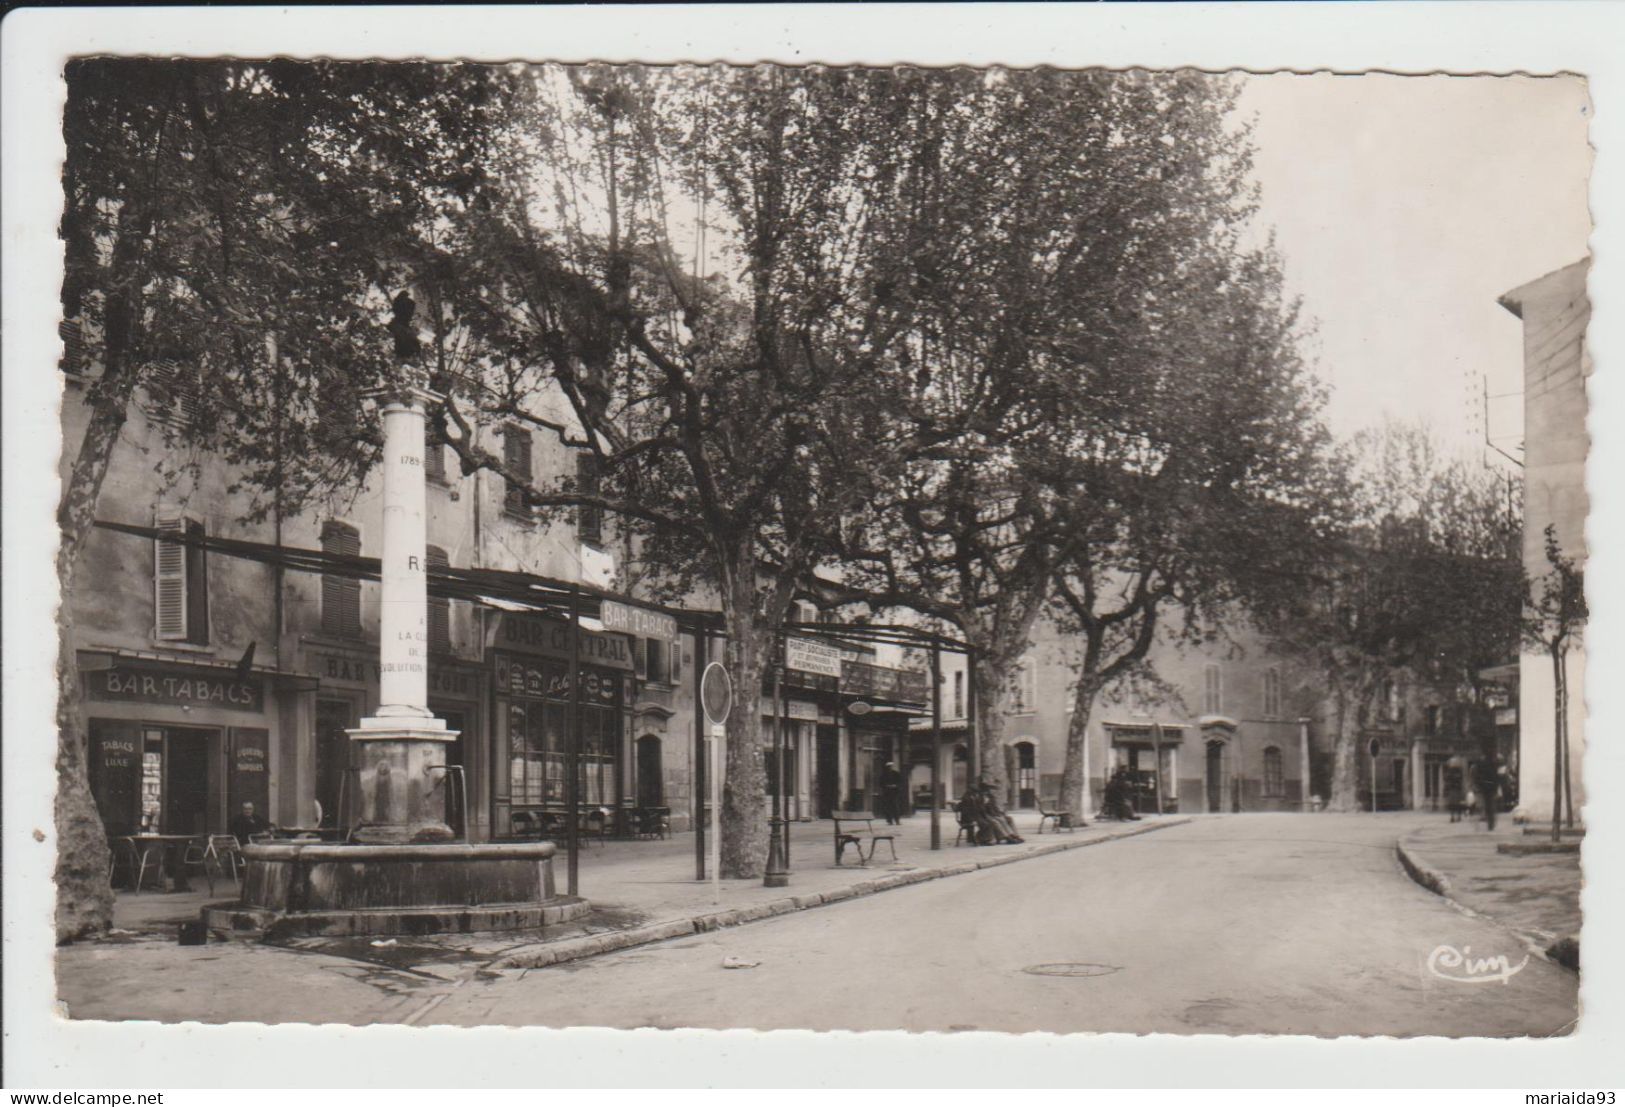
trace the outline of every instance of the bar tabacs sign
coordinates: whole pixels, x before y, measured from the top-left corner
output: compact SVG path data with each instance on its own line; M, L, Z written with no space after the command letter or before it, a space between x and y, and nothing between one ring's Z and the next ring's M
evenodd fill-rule
M785 668L804 672L835 677L841 677L841 652L839 648L818 641L801 638L789 637L785 640Z
M205 671L178 669L140 669L121 666L86 674L87 697L101 701L125 701L174 706L207 706L230 710L259 713L263 711L263 689L258 682L240 682Z
M606 630L623 632L646 638L673 639L677 637L677 624L675 618L667 614L610 600L603 600L601 606L600 619Z

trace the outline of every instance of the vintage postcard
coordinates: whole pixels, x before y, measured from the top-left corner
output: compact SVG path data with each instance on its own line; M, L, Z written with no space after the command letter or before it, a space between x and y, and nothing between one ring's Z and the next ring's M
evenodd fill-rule
M37 72L48 232L29 254L39 358L26 384L38 490L8 504L8 534L33 526L52 610L29 631L30 733L46 733L30 905L60 1037L175 1024L313 1024L397 1050L434 1027L955 1033L982 1049L1015 1034L1583 1041L1594 1006L1595 890L1607 784L1592 770L1608 676L1593 657L1595 523L1593 226L1596 93L1583 65L1436 62L1408 73L1302 55L1045 52L738 52L614 38L599 19L589 37L484 50L330 48L317 30L284 43L121 48L70 34ZM16 916L18 827L8 819L8 931ZM8 701L22 637L7 603ZM968 31L987 9L935 9Z

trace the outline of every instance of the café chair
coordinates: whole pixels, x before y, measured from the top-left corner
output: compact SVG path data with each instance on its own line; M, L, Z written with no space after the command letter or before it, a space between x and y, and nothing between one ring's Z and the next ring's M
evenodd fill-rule
M214 879L218 867L211 852L211 845L209 837L205 835L187 842L183 851L180 864L183 870L189 867L198 867L205 878L211 897L214 893Z
M134 892L140 892L144 882L144 878L152 853L151 849L143 846L137 842L133 836L122 836L116 840L124 856L132 879L130 890Z
M229 865L233 881L240 882L239 865L242 860L241 845L234 834L214 834L209 836L207 850L208 854L213 857L216 863L223 871L225 866Z

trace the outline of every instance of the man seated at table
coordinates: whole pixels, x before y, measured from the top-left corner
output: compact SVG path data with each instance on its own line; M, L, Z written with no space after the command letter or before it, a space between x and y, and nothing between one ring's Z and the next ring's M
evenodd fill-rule
M269 822L256 814L254 802L244 802L238 815L231 820L228 830L240 844L246 844L255 836L271 832L273 828Z

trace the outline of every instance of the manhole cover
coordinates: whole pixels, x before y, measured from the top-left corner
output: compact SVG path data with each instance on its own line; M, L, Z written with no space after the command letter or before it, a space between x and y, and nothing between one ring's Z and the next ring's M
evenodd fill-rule
M1070 977L1092 977L1108 975L1120 971L1120 967L1093 963L1066 962L1030 965L1021 970L1025 973L1035 975Z

